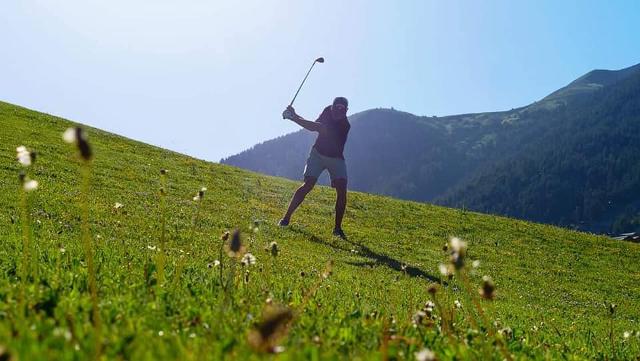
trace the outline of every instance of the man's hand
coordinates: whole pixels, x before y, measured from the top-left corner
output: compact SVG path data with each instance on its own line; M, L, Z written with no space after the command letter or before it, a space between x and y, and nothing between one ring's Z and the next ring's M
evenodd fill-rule
M295 112L295 109L291 106L289 104L285 110L282 115L283 117L283 119L295 120L299 117L298 116Z

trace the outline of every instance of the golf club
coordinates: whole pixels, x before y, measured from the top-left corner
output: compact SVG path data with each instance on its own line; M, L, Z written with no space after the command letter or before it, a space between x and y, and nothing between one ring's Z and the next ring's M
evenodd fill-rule
M292 106L298 94L307 78L309 74L313 68L316 63L324 63L324 58L322 57L318 57L320 58L315 59L310 68L306 74L302 82L296 92L289 106Z

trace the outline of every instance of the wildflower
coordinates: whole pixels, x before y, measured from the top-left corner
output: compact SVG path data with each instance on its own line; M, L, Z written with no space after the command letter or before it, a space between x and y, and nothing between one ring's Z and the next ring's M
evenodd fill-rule
M447 278L452 278L453 276L454 271L452 266L450 265L446 265L441 263L440 265L439 263L439 270L442 275L443 276Z
M164 337L164 332L163 331L159 331L158 334L158 336L162 337L163 335Z
M463 241L456 237L451 238L449 246L450 246L451 254L450 260L452 265L454 266L456 270L461 270L464 266L464 259L466 255L466 250L467 244Z
M194 197L193 196L193 201L199 201L203 199L204 195L204 194L207 189L206 187L202 187Z
M278 245L278 243L274 241L272 241L269 245L268 249L273 257L279 256L278 255L280 251Z
M474 269L479 267L480 266L480 262L479 260L475 260L472 262L472 266Z
M242 258L241 260L241 264L244 266L247 266L252 265L256 263L256 257L254 256L250 253L246 253Z
M87 140L86 131L85 133L81 127L77 127L75 128L69 128L63 133L63 137L64 141L68 143L75 144L80 152L81 157L86 161L91 160L92 156L92 152Z
M328 261L322 274L322 278L325 279L332 275L333 261L331 260L329 261Z
M426 315L428 317L432 317L435 306L435 304L431 301L427 301L422 309L422 310Z
M36 156L36 152L29 152L25 146L20 146L16 148L17 155L16 158L18 162L22 165L26 167L30 166L35 160Z
M435 353L429 349L425 348L418 352L414 353L415 357L417 361L436 361L437 359Z
M623 338L626 339L630 338L631 334L631 332L627 331L626 330L623 334Z
M459 300L455 300L454 303L454 307L458 309L461 309L462 307L462 305L460 301Z
M147 248L152 251L155 251L157 247L155 245L151 246L153 245L148 245Z
M497 332L500 334L505 338L507 339L511 339L513 336L513 331L510 327L506 327L501 329Z
M250 226L251 230L255 233L257 233L259 230L260 220L254 220L252 224Z
M494 284L492 279L488 276L484 276L482 279L482 286L479 292L482 298L489 300L493 300L495 297L495 284Z
M26 180L26 178L24 184L23 182L23 187L25 191L29 192L34 190L37 189L39 184L38 183L36 180Z
M418 310L412 317L412 322L415 328L417 326L422 325L424 319L428 317L427 313L421 310Z
M113 208L116 210L120 209L124 207L124 205L118 202L115 202L115 204Z
M438 285L436 283L432 283L428 286L427 290L431 295L435 295L436 294L438 289Z
M240 231L236 229L233 233L230 240L226 246L227 254L231 257L235 257L237 258L244 254L245 248L242 242L241 238Z
M263 308L262 319L248 335L248 344L257 351L262 352L274 353L283 351L277 343L288 331L290 322L293 318L293 313L288 307L269 304Z
M63 138L65 142L70 143L75 143L76 139L76 130L73 128L67 128L63 134Z
M160 173L161 175L165 175L169 172L165 169L160 169Z

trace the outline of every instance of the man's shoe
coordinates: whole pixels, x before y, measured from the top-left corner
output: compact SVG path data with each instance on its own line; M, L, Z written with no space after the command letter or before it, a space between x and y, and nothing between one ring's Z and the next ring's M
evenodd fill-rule
M333 230L333 236L339 237L340 238L346 240L347 238L344 232L341 228L338 228Z
M289 220L281 219L280 219L278 223L279 226L284 227L288 226L289 224Z

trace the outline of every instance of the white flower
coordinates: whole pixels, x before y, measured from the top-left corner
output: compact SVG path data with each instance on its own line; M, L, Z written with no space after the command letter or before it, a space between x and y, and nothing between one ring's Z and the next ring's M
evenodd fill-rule
M121 208L125 206L124 205L118 202L115 202L114 209L116 209L116 210Z
M214 259L214 266L218 266L222 263L220 261L216 259L215 261Z
M454 303L455 308L459 308L458 309L462 308L462 305L460 301L459 300L455 300Z
M242 258L241 260L241 264L244 266L252 265L256 263L256 257L254 256L250 253L246 253Z
M447 277L451 276L453 273L452 268L447 265L441 263L440 265L439 263L439 270L442 275L442 276Z
M459 253L465 251L467 246L466 242L462 241L458 238L453 236L450 240L450 246L453 252Z
M474 268L478 268L480 265L480 261L478 260L474 260L472 263L472 267Z
M30 192L28 191L32 191L38 188L38 182L35 180L28 180L24 182L23 186L25 191Z
M77 139L77 132L75 128L68 128L63 134L63 138L65 142L70 143L75 143Z
M630 338L631 334L629 331L625 331L623 334L624 339L626 339Z
M207 188L206 187L202 187L201 190L201 192L203 192L207 191Z
M155 251L156 250L156 246L148 245L147 248L152 251Z
M435 361L436 359L434 352L426 348L418 352L414 353L415 357L417 361Z
M26 167L31 165L32 163L32 156L31 152L29 152L25 146L20 146L16 148L17 155L16 158L18 162L22 165Z

